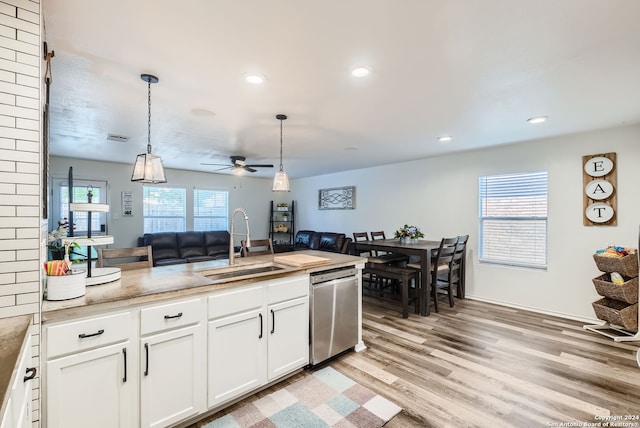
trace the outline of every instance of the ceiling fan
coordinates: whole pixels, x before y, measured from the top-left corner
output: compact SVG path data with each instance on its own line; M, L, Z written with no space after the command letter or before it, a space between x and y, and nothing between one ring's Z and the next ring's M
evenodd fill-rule
M258 171L254 168L271 168L274 166L271 164L246 164L246 158L243 156L230 156L231 161L231 165L224 164L206 163L201 163L201 165L206 165L223 166L225 167L214 170L214 172L228 169L232 169L232 173L247 171L252 173Z

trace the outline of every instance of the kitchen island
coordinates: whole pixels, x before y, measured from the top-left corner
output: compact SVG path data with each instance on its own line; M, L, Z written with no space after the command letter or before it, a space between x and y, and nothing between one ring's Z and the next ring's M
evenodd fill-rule
M361 286L360 271L367 259L342 254L316 251L302 251L295 254L326 258L325 264L309 267L276 263L272 255L236 259L233 267L223 260L123 271L120 279L111 283L88 287L84 296L66 301L45 301L43 305L43 420L48 428L81 426L89 420L96 426L178 426L215 412L304 368L309 362L309 275L349 266L357 268L358 285ZM357 351L364 349L359 321ZM361 298L359 294L356 311L361 322Z

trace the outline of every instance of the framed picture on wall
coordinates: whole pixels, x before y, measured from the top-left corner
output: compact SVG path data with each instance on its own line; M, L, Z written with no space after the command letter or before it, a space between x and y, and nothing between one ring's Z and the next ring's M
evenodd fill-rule
M342 210L355 209L356 205L356 186L346 186L344 187L340 187L323 189L319 189L318 210Z

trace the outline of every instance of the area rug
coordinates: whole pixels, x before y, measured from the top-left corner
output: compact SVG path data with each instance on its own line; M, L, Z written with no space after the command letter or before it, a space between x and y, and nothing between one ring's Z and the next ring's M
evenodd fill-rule
M368 428L381 427L402 410L399 406L380 396L330 367L326 367L313 373L308 374L301 379L281 389L248 404L203 426L203 428L265 428L269 427L288 428L317 428L326 427L349 428Z

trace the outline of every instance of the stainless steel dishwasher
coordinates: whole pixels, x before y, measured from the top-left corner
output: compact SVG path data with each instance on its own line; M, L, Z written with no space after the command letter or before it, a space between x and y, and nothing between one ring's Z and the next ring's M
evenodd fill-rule
M338 268L310 274L310 365L315 365L356 345L358 340L358 292L357 269L350 267L346 268Z

